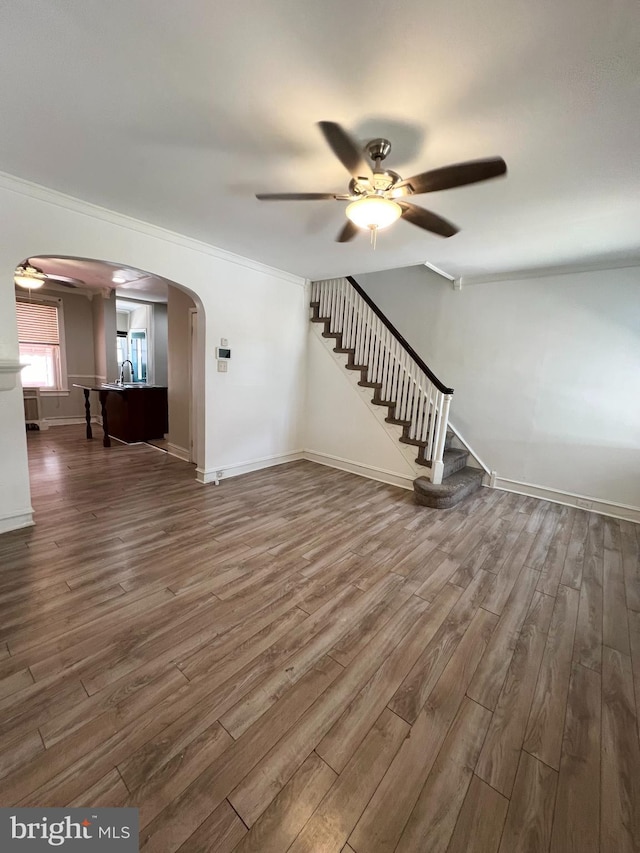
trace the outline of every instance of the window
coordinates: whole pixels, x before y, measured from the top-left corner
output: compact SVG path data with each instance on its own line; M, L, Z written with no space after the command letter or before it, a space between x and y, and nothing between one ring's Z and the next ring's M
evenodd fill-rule
M117 356L118 374L121 375L122 367L125 360L129 359L127 332L121 331L117 331Z
M131 360L133 364L132 379L133 382L147 382L147 347L146 330L132 330L129 334Z
M20 362L27 365L22 371L22 387L35 387L47 389L62 389L63 385L59 307L55 302L26 302L18 301L16 305L18 328Z

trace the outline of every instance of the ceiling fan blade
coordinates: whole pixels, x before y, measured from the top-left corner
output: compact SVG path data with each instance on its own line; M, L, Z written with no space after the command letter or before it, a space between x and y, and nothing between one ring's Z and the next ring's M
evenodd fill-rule
M261 193L256 195L257 200L276 201L307 200L324 200L349 199L349 195L340 195L329 193Z
M371 168L366 161L358 145L340 125L334 122L322 121L318 124L327 142L334 153L352 176L355 180L364 179L372 180L373 176Z
M66 287L75 288L79 285L83 285L85 283L82 280L75 278L52 274L45 274L47 279L48 280Z
M505 174L507 170L505 161L499 157L460 163L425 172L402 181L397 186L398 190L410 185L415 194L438 191L462 186L498 177Z
M360 229L352 222L348 219L344 226L336 238L336 242L347 242L353 239L357 234Z
M460 230L454 225L443 218L421 207L405 202L398 202L402 210L402 218L419 227L444 237L451 237Z

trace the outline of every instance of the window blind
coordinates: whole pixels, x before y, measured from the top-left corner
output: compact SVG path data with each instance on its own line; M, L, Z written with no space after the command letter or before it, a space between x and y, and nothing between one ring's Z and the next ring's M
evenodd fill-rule
M39 303L31 303L19 302L16 304L17 310L18 332L20 343L59 345L58 310L56 306Z

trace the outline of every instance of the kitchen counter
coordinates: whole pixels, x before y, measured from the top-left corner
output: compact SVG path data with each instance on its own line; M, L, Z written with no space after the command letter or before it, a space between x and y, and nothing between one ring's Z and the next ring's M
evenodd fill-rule
M164 437L168 429L167 387L140 383L105 383L101 385L73 385L83 389L85 399L86 439L92 439L90 400L90 391L97 392L101 406L104 438L102 443L106 447L111 446L110 435L126 443L135 443Z

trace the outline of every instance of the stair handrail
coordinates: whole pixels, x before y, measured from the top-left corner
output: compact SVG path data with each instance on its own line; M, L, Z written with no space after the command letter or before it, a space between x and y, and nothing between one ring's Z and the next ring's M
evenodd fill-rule
M354 289L396 339L402 347L411 357L439 391L446 395L453 395L454 389L446 386L442 383L428 366L381 310L356 281L352 276L345 276L346 279Z

